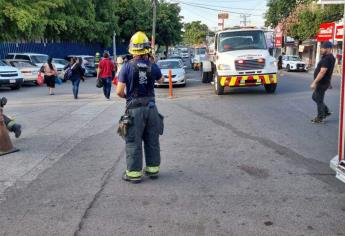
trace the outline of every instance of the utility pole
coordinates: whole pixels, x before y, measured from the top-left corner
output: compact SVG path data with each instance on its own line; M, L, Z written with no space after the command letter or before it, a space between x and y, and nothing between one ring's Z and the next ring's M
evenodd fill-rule
M114 30L113 35L113 60L116 61L117 54L116 49L116 33Z
M242 19L244 19L240 21L240 25L244 26L245 28L249 23L250 25L250 22L248 18L251 16L247 14L241 14L240 17Z
M157 0L152 0L153 12L153 16L152 29L152 33L151 46L153 55L155 55L155 44L156 30L156 26L157 10Z

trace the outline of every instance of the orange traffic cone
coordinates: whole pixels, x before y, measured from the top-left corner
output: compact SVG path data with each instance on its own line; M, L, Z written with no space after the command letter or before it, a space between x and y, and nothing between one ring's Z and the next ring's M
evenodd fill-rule
M0 108L0 156L15 152L19 151L19 149L14 148L11 141L7 128L4 123L3 112L3 110L1 106Z

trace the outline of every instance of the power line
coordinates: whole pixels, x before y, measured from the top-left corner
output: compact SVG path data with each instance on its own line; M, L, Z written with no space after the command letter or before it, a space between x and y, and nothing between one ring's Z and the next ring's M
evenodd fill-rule
M202 4L198 3L190 2L183 1L183 3L193 4L204 7L218 7L226 9L234 9L238 10L251 11L257 10L258 11L266 11L263 9L257 9L257 7L255 8L250 9L248 8L242 8L232 7L226 6L216 5ZM180 2L182 2L181 0Z
M218 9L214 8L201 6L194 3L195 4L183 2L178 0L172 0L173 2L181 4L195 7L209 10L220 12L225 12L229 13L236 14L240 15L244 13L242 12L236 12L222 9ZM256 14L251 15L254 16L262 16L263 14L258 15Z

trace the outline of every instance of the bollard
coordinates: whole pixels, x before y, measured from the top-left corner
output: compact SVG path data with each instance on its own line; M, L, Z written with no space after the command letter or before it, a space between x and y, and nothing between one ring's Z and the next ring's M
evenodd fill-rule
M15 152L19 151L19 149L15 149L13 146L11 141L9 135L7 128L4 122L3 112L3 108L1 106L0 108L0 156Z
M169 85L169 98L173 98L173 90L172 75L172 71L170 68L168 73Z

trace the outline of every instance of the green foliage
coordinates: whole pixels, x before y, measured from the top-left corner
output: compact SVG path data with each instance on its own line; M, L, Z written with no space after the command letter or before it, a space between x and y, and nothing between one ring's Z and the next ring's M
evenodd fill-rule
M54 41L95 42L99 42L106 46L111 46L113 32L116 32L118 41L122 43L127 43L132 35L139 30L146 32L150 37L152 29L152 9L151 0L42 0L0 0L0 29L2 33L0 36L0 41L16 41L20 40L31 41L43 40ZM157 15L157 42L164 45L168 45L178 43L181 39L182 19L178 5L169 3L162 0L159 4Z
M324 22L331 22L340 20L342 18L343 10L343 6L335 5L330 6L326 6L322 10L320 6L312 5L307 5L303 6L297 6L294 12L287 18L286 23L287 34L298 40L302 41L310 38L314 38L317 34L319 30L319 25Z
M268 0L267 5L268 9L265 15L265 20L266 18L265 25L268 26L273 27L277 26L279 22L280 22L289 16L291 12L295 9L298 4L303 4L308 3L313 1L311 0Z
M166 50L169 45L174 45L179 43L182 39L182 30L183 26L182 22L182 18L180 15L181 8L176 4L172 4L164 2L161 2L158 9L157 20L157 38L156 43L166 46Z
M194 21L190 23L186 23L184 26L184 30L183 41L188 45L200 44L204 42L206 38L207 32L208 34L208 29L207 25L201 23L201 21Z

